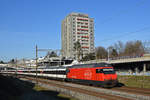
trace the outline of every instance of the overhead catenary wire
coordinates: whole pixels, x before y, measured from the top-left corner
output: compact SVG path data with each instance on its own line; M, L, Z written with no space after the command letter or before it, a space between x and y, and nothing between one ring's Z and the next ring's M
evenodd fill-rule
M98 41L101 42L107 42L111 40L114 40L114 38L119 39L120 38L127 37L133 34L144 31L150 29L150 26L149 26L147 27L146 27L139 29L135 31L130 32L126 32L120 35L109 38Z
M118 36L116 36L109 38L98 41L99 42L106 42L112 40L114 40L114 38L118 38L116 39L129 36L133 34L147 30L150 28L150 26L147 27L144 27L138 30L131 32L125 32L122 34ZM113 18L128 12L132 10L130 9L126 9L124 10L123 10L115 14L114 16L110 17L107 18L100 23L101 24L103 24L112 20L113 20ZM138 1L136 4L135 2L134 9L138 7L143 6L145 4L147 4L145 3L149 0L142 0Z
M100 24L105 24L105 23L110 21L114 19L116 17L126 13L132 10L130 9L124 9L126 10L122 10L115 14L114 16L110 17L107 18L100 22ZM142 0L140 1L135 4L135 8L138 7L139 7L145 4L147 0Z

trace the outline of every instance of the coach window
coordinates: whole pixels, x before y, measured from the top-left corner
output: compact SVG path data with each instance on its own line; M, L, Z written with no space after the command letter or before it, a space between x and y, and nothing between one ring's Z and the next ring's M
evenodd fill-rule
M64 71L64 76L66 73L66 71Z
M58 74L61 74L61 71L59 71Z
M50 74L51 72L52 71L47 71L47 74Z
M96 69L96 73L102 73L102 70L100 69Z
M62 74L65 75L65 71L62 71Z
M53 74L53 71L50 71L50 74Z
M54 75L56 71L53 71L53 73Z
M56 74L56 71L53 71L53 74Z
M51 74L51 71L49 71L49 74Z
M47 74L47 71L43 72L46 74Z
M51 74L54 74L54 71L51 71Z

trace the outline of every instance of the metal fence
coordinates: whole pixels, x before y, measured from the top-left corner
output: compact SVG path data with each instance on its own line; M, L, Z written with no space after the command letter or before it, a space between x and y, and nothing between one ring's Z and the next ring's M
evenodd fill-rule
M146 76L150 76L150 71L146 72L139 72L141 73L133 72L116 72L118 76L119 75L129 75L140 76L144 76L142 75Z

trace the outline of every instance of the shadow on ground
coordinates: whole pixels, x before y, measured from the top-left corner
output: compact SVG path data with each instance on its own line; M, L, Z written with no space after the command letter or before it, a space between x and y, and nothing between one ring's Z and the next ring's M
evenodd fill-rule
M126 85L124 84L119 82L116 86L117 87L121 87Z
M57 96L60 94L57 92L46 90L37 91L33 89L35 85L35 84L28 81L26 81L20 80L14 77L10 76L6 76L0 75L0 100L69 100L71 99L67 97L63 97Z
M61 97L57 96L60 94L57 92L46 90L43 91L33 92L25 93L21 96L20 97L18 100L71 100L69 98L65 97Z

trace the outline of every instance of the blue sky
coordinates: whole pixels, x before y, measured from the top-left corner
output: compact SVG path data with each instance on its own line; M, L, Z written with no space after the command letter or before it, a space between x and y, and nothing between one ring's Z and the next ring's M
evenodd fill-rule
M102 46L107 47L119 41L125 42L131 40L140 40L144 41L146 40L150 40L150 0L0 0L0 60L9 60L13 58L35 58L35 45L37 44L39 48L60 49L61 47L61 22L63 18L67 15L72 12L77 12L89 14L90 17L94 18L95 26L95 46Z

